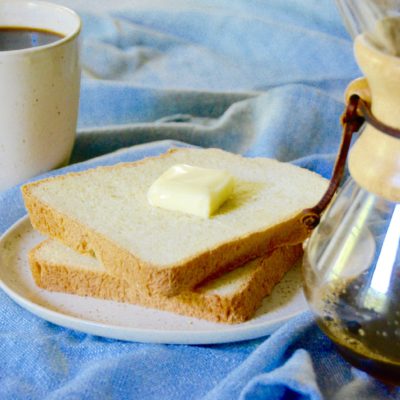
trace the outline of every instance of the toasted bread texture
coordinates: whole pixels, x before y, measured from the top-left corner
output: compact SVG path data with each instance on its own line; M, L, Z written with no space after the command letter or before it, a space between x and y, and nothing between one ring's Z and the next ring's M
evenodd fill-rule
M255 258L265 256L277 247L301 243L310 233L300 221L301 211L318 203L327 186L327 181L313 172L285 163L263 158L246 158L216 149L175 149L165 154L137 162L97 168L78 173L73 173L28 184L22 187L23 197L33 226L43 234L60 241L78 252L95 256L109 273L138 286L149 294L173 295L191 289L211 276L215 276L233 269ZM206 219L153 207L148 203L147 194L149 187L166 169L177 164L182 164L226 170L235 178L235 187L231 196L212 218Z
M274 287L302 256L302 245L281 247L267 256L255 259L236 269L210 281L192 290L170 297L159 295L149 295L140 291L136 286L130 286L127 281L108 274L105 268L93 257L77 253L64 245L53 240L46 240L30 251L29 258L33 277L37 285L42 288L48 290L135 304L222 323L241 323L252 317L261 304L264 297L270 294Z

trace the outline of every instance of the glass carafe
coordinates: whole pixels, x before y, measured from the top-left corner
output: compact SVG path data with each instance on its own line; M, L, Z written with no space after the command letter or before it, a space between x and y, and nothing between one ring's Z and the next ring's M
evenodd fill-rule
M343 11L355 35L354 48L357 61L365 77L353 82L348 88L347 99L355 92L372 113L360 136L352 147L348 161L351 176L345 186L337 194L308 241L305 249L304 264L305 291L310 306L320 327L334 342L344 357L357 367L386 382L400 385L400 130L400 19L395 15L399 8L397 0L381 2L369 0L364 3L357 0L342 0ZM360 14L366 10L372 11L372 19ZM390 46L397 48L399 52L390 50ZM365 28L365 32L360 34L359 30ZM384 18L376 21L375 17Z
M391 383L400 384L400 204L385 199L362 188L350 179L327 211L307 244L304 259L305 292L310 306L317 318L318 325L335 342L343 356L356 366L381 379Z

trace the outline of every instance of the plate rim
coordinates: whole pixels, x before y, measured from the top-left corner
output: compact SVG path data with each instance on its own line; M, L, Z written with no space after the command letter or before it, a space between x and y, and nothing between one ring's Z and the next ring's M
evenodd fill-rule
M243 324L225 324L233 329L217 331L211 329L198 331L177 329L173 330L158 330L147 328L134 328L94 321L66 314L60 311L55 311L28 299L18 293L8 286L0 276L0 288L15 302L20 306L35 316L59 326L92 335L118 340L133 342L164 344L202 345L215 344L231 343L255 339L272 334L277 329L286 322L304 312L308 309L306 303L304 309L292 312L280 317L269 323L265 321L256 324L244 326ZM0 247L12 233L29 220L29 216L26 214L11 225L0 237ZM0 262L0 270L3 263Z

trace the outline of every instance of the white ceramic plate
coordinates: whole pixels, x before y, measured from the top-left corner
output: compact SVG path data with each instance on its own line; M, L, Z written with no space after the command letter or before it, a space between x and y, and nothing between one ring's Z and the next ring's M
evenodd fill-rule
M254 318L245 323L233 325L213 323L193 318L185 317L170 313L137 306L61 293L53 293L38 288L33 281L27 259L27 252L44 238L33 229L26 216L9 229L0 239L0 287L15 301L25 309L46 320L61 326L100 336L122 340L157 343L196 344L208 344L223 343L253 339L270 334L287 320L307 309L307 305L302 292L300 266L292 270L264 302Z

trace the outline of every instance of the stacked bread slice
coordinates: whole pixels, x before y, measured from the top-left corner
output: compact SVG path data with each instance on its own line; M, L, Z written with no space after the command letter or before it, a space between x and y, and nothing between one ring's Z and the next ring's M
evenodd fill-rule
M251 317L262 301L301 255L301 244L309 233L299 218L302 210L313 206L322 197L328 182L318 175L302 168L268 159L257 158L249 159L216 149L174 149L163 155L137 162L97 168L35 182L24 186L22 191L31 222L35 228L52 239L44 242L30 252L30 261L34 279L39 286L46 289L127 302L221 322L241 322ZM235 185L232 195L214 216L208 219L153 207L147 201L147 193L151 184L167 169L176 164L185 164L228 171L234 177Z

